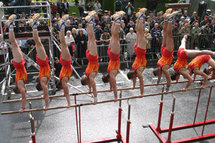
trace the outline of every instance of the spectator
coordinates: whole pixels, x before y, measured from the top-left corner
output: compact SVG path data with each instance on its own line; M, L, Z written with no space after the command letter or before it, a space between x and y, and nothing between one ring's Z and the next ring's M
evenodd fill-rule
M70 20L68 20L66 21L65 32L69 31L71 32L72 30L72 28ZM66 34L67 33L65 33L65 34Z
M78 28L76 31L77 36L80 30L81 31L82 31L85 36L87 36L87 31L86 30L82 28L82 24L80 24L79 23Z
M103 29L105 29L109 32L107 33L111 33L111 23L107 23L106 27Z
M76 42L77 35L76 34L76 28L72 28L72 36Z
M198 18L199 19L197 15L197 13L198 12L194 11L192 17L191 16L191 20L190 24L192 25L196 22L198 22Z
M84 17L83 16L81 23L83 28L86 29L86 25L87 23Z
M73 20L72 16L70 19L71 26L72 28L76 28L77 29L78 28L78 24L77 20Z
M128 44L127 51L128 57L132 58L134 55L134 45L136 41L136 33L135 33L133 28L132 27L128 30L131 32L127 33L126 38L126 40Z
M179 29L180 29L184 26L185 22L185 17L183 16L181 16L179 23Z
M109 22L107 17L104 17L103 21L101 25L101 26L103 30L106 26L107 28L107 25Z
M106 61L107 62L108 57L107 52L108 46L110 42L110 37L111 39L110 32L109 34L107 29L104 29L104 33L102 34L101 35L100 40L102 45L99 50L99 52L101 55L99 56L104 57L99 60L103 61Z
M190 24L191 19L188 15L188 11L186 10L184 10L184 14L183 15L185 18L186 19L189 21Z
M175 22L172 32L173 36L177 36L179 33L179 29L178 24L179 23Z
M183 27L182 26L180 30L179 28L179 34L184 35L189 35L190 33L190 26L188 22L186 22Z
M90 3L91 2L88 2L85 7L86 11L92 11L92 7Z
M99 19L98 15L95 15L94 18L94 23L97 25L101 25L101 21Z
M111 20L110 16L108 15L108 11L106 9L104 12L104 16L103 14L102 19L101 21L104 21L105 18L107 18L109 23Z
M201 27L202 30L201 43L200 49L204 49L204 50L211 47L210 46L209 44L210 42L211 37L210 39L211 30L209 25L211 24L208 23Z
M133 20L130 20L127 26L127 29L125 31L127 34L130 30L130 28L136 29L135 28L135 24ZM129 30L129 31L128 32L128 30Z
M55 3L51 3L51 9L53 17L55 17L55 16L57 12L57 7Z
M97 41L100 41L101 33L102 35L103 31L100 26L101 25L96 25L95 32L95 36ZM99 42L98 44L100 44Z
M73 52L74 48L73 50L75 41L71 33L72 32L68 30L66 33L65 39L66 41L66 43L69 49L71 56L73 56Z
M99 9L98 12L98 14L97 14L99 18L100 22L102 20L103 12L102 14L102 9Z
M64 6L62 2L62 0L58 0L57 5L57 10L60 16L61 18L62 16L63 8Z
M151 49L151 43L152 37L150 33L148 28L145 28L145 33L147 45L146 46L147 49Z
M128 4L125 8L126 15L128 20L130 20L130 18L133 14L134 8L130 2L128 2Z
M63 6L64 14L68 14L69 10L69 2L68 4L67 0L64 0Z
M83 64L82 65L85 63L86 59L84 60L82 59L86 57L87 42L87 37L84 35L82 30L80 29L79 28L78 34L76 38L77 49L78 59L79 64Z
M97 13L98 11L98 10L102 8L100 2L97 0L96 0L94 4L94 9Z
M122 10L125 11L125 9L128 4L128 0L122 0Z
M199 49L199 44L201 33L201 28L200 28L198 23L195 23L193 28L191 30L191 35L192 39L191 44L193 45L191 45L194 50L194 47L198 47Z
M207 15L205 15L204 20L201 21L200 26L201 27L207 24L208 22L209 24L209 16Z
M154 52L155 52L154 55L158 53L161 45L161 29L159 28L159 24L157 23L155 23L153 28L152 28L150 32L152 37L151 47L151 51Z
M158 24L161 24L164 20L163 15L163 11L161 11L157 13L157 15L156 20Z
M78 8L80 16L81 17L85 16L84 15L84 8L80 5L79 4Z
M59 77L61 69L62 65L61 67L60 61L58 57L55 57L54 68L55 74L58 78Z
M53 19L56 20L58 22L61 18L60 19L60 15L61 14L57 13L55 18Z
M210 29L211 29L212 39L213 43L215 43L215 20L214 18L211 22Z
M117 0L115 3L115 11L120 11L122 6L122 2L119 0Z

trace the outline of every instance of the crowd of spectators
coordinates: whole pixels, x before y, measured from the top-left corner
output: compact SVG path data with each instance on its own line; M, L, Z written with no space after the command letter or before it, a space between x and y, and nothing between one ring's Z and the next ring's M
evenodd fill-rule
M85 52L87 48L87 39L86 22L84 17L89 11L94 10L97 12L97 16L95 18L95 35L99 49L99 53L101 57L107 57L107 49L110 41L111 35L110 29L111 29L111 11L103 9L101 3L97 0L89 0L84 6L79 4L78 9L81 15L77 15L74 11L70 16L70 18L67 22L66 31L66 39L72 55L79 59L86 58ZM190 36L190 48L192 49L196 48L203 49L211 48L212 44L210 43L215 43L215 18L212 14L210 9L207 10L205 14L200 18L195 10L191 16L188 15L188 11L186 10L180 10L180 14L176 18L173 24L173 36L178 37L182 37L186 34ZM126 14L121 22L120 39L120 43L128 46L123 46L122 52L132 57L134 53L133 47L135 43L136 37L135 29L136 15L135 17L136 12L133 7L134 1L132 0L118 0L114 3L115 11L118 11L122 10L126 12ZM162 26L164 21L163 16L164 12L160 11L156 12L157 0L147 0L146 7L148 8L148 12L146 13L145 32L146 38L148 42L147 47L148 51L159 53L162 40ZM52 18L53 32L57 33L58 26L57 21L61 18L63 14L68 14L70 6L67 0L58 0L57 3L50 3L51 5ZM37 8L30 9L31 13L39 12L43 11L44 13L44 8L37 7ZM32 1L30 0L21 0L29 3ZM9 1L7 5L13 5ZM102 61L106 59L102 58L99 60ZM79 63L83 64L83 61L79 61ZM40 5L39 1L38 4L36 2L35 4Z

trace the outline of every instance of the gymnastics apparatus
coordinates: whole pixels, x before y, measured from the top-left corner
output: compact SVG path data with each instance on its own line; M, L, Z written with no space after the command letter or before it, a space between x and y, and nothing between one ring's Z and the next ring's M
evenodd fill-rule
M119 102L118 113L118 128L116 132L116 137L110 138L99 139L94 141L89 141L83 142L88 143L92 142L97 143L116 141L125 143L129 143L130 131L130 126L131 122L130 119L131 105L129 102L130 99L141 98L152 96L156 96L161 95L161 101L160 99L158 118L157 127L152 124L148 124L150 128L162 143L168 143L185 142L201 140L215 137L215 133L208 134L204 134L205 130L205 126L209 124L215 123L215 119L207 120L208 109L211 98L212 90L215 84L208 85L204 88L209 88L209 93L208 100L205 113L204 121L196 122L196 119L200 100L201 92L203 88L201 87L190 88L178 90L165 90L165 85L168 83L157 83L153 84L145 84L144 87L162 86L162 91L158 93L154 93L132 96L123 97L122 91L140 89L140 87L119 88L115 89L115 94L120 90L119 98L109 99L111 100L96 101L96 104L100 104L112 102ZM28 113L30 121L31 127L31 138L33 143L36 143L35 126L34 122L34 118L31 112L48 110L61 109L71 107L75 107L76 126L77 132L77 139L78 143L83 143L81 134L82 134L81 127L81 107L86 106L95 105L95 102L77 103L77 96L86 95L93 93L94 92L84 92L76 87L70 86L80 91L79 93L74 93L67 95L73 97L74 97L74 104L70 104L69 102L67 106L52 107L33 109L31 101L44 99L44 97L26 97L25 101L27 101L29 105L29 109L23 109L22 113ZM174 119L176 98L174 94L179 92L183 93L193 90L199 90L198 100L197 100L194 118L192 123L185 124L183 125L173 126ZM54 43L59 50L61 50L58 45L58 41L52 36L52 27L50 23L51 19L51 15L50 6L48 2L40 2L44 5L40 5L39 7L47 7L47 18L39 18L39 20L47 20L49 24L48 27L42 27L38 26L39 37L49 39L49 62L51 71L50 80L48 84L52 92L52 94L56 94L55 83L55 79L59 79L54 76L54 66L53 49L52 47ZM4 97L7 94L9 98L11 95L12 89L10 85L11 84L12 76L15 70L11 71L10 61L8 49L11 45L7 42L9 37L6 33L2 34L4 40L3 44L4 56L5 64L0 65L6 66L6 71L5 69L6 77L1 81L2 87L1 93ZM202 131L201 135L189 138L181 139L172 141L171 138L172 132L178 130L195 127L202 126ZM166 94L171 94L172 98L172 107L170 119L169 126L168 128L161 128L161 122L162 118L163 108L164 95L168 95ZM123 99L127 101L128 109L128 113L126 134L126 138L124 139L121 133L122 107L122 103ZM36 62L29 58L29 54L34 50L34 48L27 54L22 53L24 58L26 62L33 66L38 70L41 69ZM32 39L32 33L28 33L24 35L20 34L15 34L16 39ZM176 4L167 5L168 9L171 6L175 8L183 7L187 7L190 5ZM11 100L3 100L2 103L7 103L22 102L22 99L15 99ZM1 115L5 115L21 113L18 109L17 111L10 111L2 112ZM0 7L0 9L13 8L28 7L38 7L30 5L31 6L26 6ZM66 97L63 95L51 95L49 94L48 98L53 98ZM98 90L96 93L100 95L99 93L112 92L111 88L110 90ZM1 31L2 29L2 22L6 22L5 18L9 16L3 15L1 19ZM181 81L177 82L171 82L171 85L176 84L186 83L189 81ZM168 136L167 140L160 134L164 132L168 132ZM72 66L74 73L81 79L77 72ZM16 19L13 21L21 21L21 19ZM28 72L27 74L36 74ZM198 81L203 81L201 80L195 80ZM38 92L36 91L30 91L33 92ZM35 73L38 74L38 72Z

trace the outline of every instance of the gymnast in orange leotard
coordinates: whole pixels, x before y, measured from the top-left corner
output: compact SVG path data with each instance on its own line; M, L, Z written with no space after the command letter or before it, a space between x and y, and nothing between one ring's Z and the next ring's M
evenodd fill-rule
M173 80L177 80L175 81L177 82L181 74L184 78L188 79L188 82L185 88L184 88L185 90L189 87L192 82L193 81L191 76L186 72L187 60L189 57L191 58L201 55L213 55L213 52L208 50L201 50L203 51L197 50L190 50L186 49L186 45L187 35L185 35L182 40L181 43L181 44L178 50L177 54L178 58L173 67L175 71L175 74L171 76L172 81Z
M91 92L91 88L92 88L94 97L94 103L98 102L97 101L97 93L95 80L94 80L98 71L99 67L98 60L98 55L96 41L93 24L94 17L96 13L95 11L91 11L85 18L88 23L87 25L88 39L87 47L86 56L89 62L88 63L87 67L85 71L86 77L83 77L81 81L82 85L88 85L89 87L89 92Z
M27 79L27 74L26 69L24 65L25 64L25 60L23 58L22 52L15 38L14 29L13 25L14 23L15 18L16 20L16 15L12 14L5 23L9 28L9 40L11 44L13 59L13 64L16 69L15 82L16 80L16 87L14 88L14 92L16 93L20 93L22 96L22 102L21 109L19 111L21 114L24 111L26 103L26 88L25 84Z
M36 86L37 89L39 90L43 90L44 93L45 105L44 109L47 110L48 108L49 97L48 96L48 86L47 86L50 76L50 72L51 72L49 64L49 60L43 45L39 37L37 29L38 23L38 19L40 18L40 14L36 13L28 22L32 27L33 31L33 38L35 42L36 46L36 50L37 54L36 58L37 62L40 67L39 76L39 80L37 85Z
M66 107L69 108L71 104L70 101L69 89L67 83L68 83L73 71L71 64L72 62L72 58L70 54L70 52L66 43L65 36L65 24L68 19L69 19L69 15L64 15L60 20L58 23L60 31L59 32L60 45L61 51L60 62L62 66L59 77L60 79L61 80L57 82L56 87L59 89L63 89L64 91L64 96L65 96L67 100L67 104Z
M145 55L146 53L146 39L144 33L143 26L144 28L145 18L145 13L147 9L145 8L143 8L139 10L139 12L135 15L137 16L136 29L137 34L136 43L134 46L134 50L136 54L136 57L134 62L132 66L132 69L129 73L128 71L127 77L133 81L133 88L135 88L136 82L136 77L140 78L139 79L140 89L140 94L142 97L144 90L144 82L143 78L142 73L144 70L147 62L146 59Z
M119 37L120 27L120 22L122 18L125 13L126 12L120 11L118 12L117 12L113 15L114 21L111 28L111 34L112 36L110 40L110 44L108 50L108 55L110 59L108 66L108 74L103 76L102 78L103 82L109 82L110 84L110 90L113 90L114 94L114 100L118 99L117 98L117 94L116 79L115 79L118 73L120 66L120 41Z
M158 80L157 83L159 83L161 78L162 72L163 72L166 78L167 83L166 87L166 91L168 91L171 83L171 80L170 75L168 71L170 64L171 66L173 53L174 47L174 42L172 34L172 23L174 16L179 12L175 11L173 13L171 8L169 9L167 9L165 14L164 15L165 21L164 19L163 30L163 39L161 49L162 56L157 63L158 68L156 68L153 72L155 76L158 76Z
M215 68L215 62L211 57L210 55L202 55L198 56L191 61L188 65L188 68L191 76L194 72L194 80L196 75L200 75L205 78L204 79L204 80L201 87L204 88L206 87L206 84L208 80L208 75L201 71L200 70L201 66L205 63L208 63L209 67L210 65L214 70Z

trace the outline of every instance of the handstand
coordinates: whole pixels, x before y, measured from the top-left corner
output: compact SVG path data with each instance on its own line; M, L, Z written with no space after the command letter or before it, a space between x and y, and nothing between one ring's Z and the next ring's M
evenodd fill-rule
M64 92L64 96L66 96L67 102L68 103L66 107L69 108L71 104L70 105L70 100L69 89L67 84L72 74L73 70L71 65L72 61L72 59L70 53L70 52L66 43L65 36L65 26L66 22L69 18L69 15L64 15L60 21L58 22L60 30L59 33L60 44L61 50L60 62L62 66L61 71L59 76L60 80L61 81L57 84L57 88L59 89L63 88Z
M117 94L116 79L115 79L118 73L120 66L120 41L119 37L120 27L120 22L122 18L125 13L126 12L120 11L113 15L114 21L111 28L111 34L112 36L110 40L110 44L108 50L108 55L110 59L108 66L108 74L103 76L102 79L104 83L109 82L110 84L110 90L113 90L114 94L114 100L118 99L117 98Z
M146 51L146 39L144 33L143 26L144 28L145 18L145 11L148 9L144 8L143 8L139 10L139 12L135 15L137 16L136 29L137 34L136 43L134 46L135 54L136 52L136 57L134 62L132 66L132 70L127 74L128 78L133 80L133 88L135 88L136 82L136 77L140 78L139 79L140 87L140 95L142 96L144 92L144 82L143 78L142 73L144 70L147 62L146 59L145 55Z
M164 19L163 31L163 35L164 33L161 49L162 56L157 63L158 67L153 72L155 76L158 76L158 80L157 83L159 83L161 78L162 72L163 72L166 78L167 83L166 87L166 91L169 91L169 89L171 82L170 74L169 74L168 70L172 62L174 46L174 42L172 34L172 22L174 17L178 12L176 11L172 12L172 9L168 9L164 15L165 21Z
M36 13L29 21L29 23L32 27L33 31L33 38L35 42L36 46L36 51L37 53L36 58L37 62L40 67L39 76L39 80L37 85L36 86L37 90L43 90L44 94L45 104L45 110L49 109L48 108L49 97L48 96L48 89L47 85L50 77L50 69L48 56L46 54L43 44L42 44L38 34L37 25L38 27L38 19L40 18L40 14Z
M89 92L91 92L91 88L93 89L94 101L95 104L97 101L97 93L95 80L94 80L98 71L99 67L98 59L98 55L96 42L94 30L93 26L94 22L93 24L94 17L96 13L95 11L91 11L85 18L88 23L87 25L88 39L88 43L86 54L86 56L89 62L88 61L88 65L85 71L85 72L87 76L83 78L82 79L81 81L82 85L88 85L89 87Z
M25 84L27 79L27 74L25 66L24 67L25 61L23 57L22 52L15 38L14 29L13 24L14 26L14 19L16 19L16 15L12 14L5 23L9 28L9 40L11 44L12 48L13 60L13 64L16 69L16 73L15 77L16 83L16 87L14 88L14 92L17 93L21 93L22 97L22 105L20 110L19 111L20 113L24 111L26 103L26 88Z

